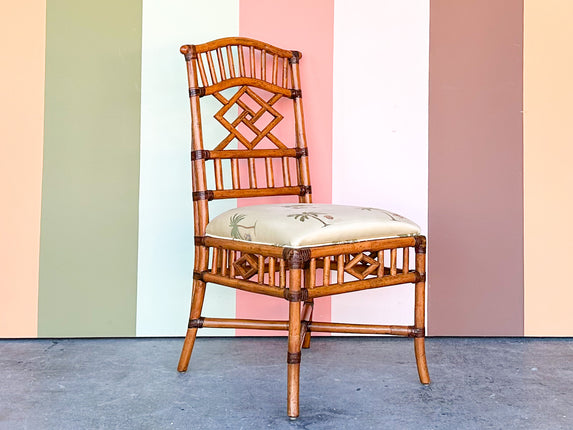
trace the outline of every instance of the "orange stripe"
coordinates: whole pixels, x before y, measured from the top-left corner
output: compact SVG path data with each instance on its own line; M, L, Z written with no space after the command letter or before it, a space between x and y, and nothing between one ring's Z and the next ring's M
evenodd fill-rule
M240 35L261 40L282 48L301 51L303 55L300 67L306 125L306 134L309 147L311 179L313 194L313 201L317 203L330 203L332 198L332 85L334 4L333 0L291 0L287 8L283 2L270 2L263 0L240 0L239 21ZM236 318L273 318L288 317L288 308L283 301L237 291L236 304ZM324 298L317 302L315 309L315 319L330 320L331 311L330 298ZM237 335L255 335L255 330L236 330ZM291 140L292 130L283 130L286 135L285 142ZM247 202L238 201L239 206L260 203L252 200ZM261 335L268 336L275 332L263 331ZM279 25L279 21L288 21L288 25Z
M11 1L0 16L0 48L4 59L11 59L8 67L2 67L0 77L0 122L0 201L2 205L0 212L0 337L37 337L39 249L43 142L45 51L46 0L37 0L32 2Z
M570 125L573 114L573 58L571 47L573 36L573 2L562 0L526 0L524 14L524 169L525 301L525 336L573 336L573 313L570 306L573 301L573 283L568 273L573 257L573 250L568 230L573 210L573 172L570 167L573 156L573 130Z

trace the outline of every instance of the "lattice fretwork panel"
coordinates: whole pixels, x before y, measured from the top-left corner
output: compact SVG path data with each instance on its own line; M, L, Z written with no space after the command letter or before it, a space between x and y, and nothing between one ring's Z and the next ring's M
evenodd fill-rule
M221 248L212 248L210 273L221 275L231 279L249 280L256 283L285 288L288 284L287 279L287 270L284 259L246 253L241 253L240 251L228 250Z
M322 285L327 285L340 284L345 282L358 281L373 278L382 278L388 276L395 276L401 274L406 274L410 272L410 256L411 248L396 248L387 250L371 251L367 251L358 253L334 255L321 258L311 259L309 266L310 273L318 273L318 275L312 276L310 281L311 287ZM319 274L318 269L322 269Z
M368 279L400 276L410 273L410 253L414 249L408 247L374 251L368 251L350 254L343 254L310 259L305 268L308 272L308 288L341 284L345 282L360 281ZM288 274L284 259L270 257L219 248L213 248L212 253L210 272L233 279L251 280L257 283L267 283L272 286L286 287Z
M276 147L286 150L287 146L271 132L283 118L282 114L272 107L282 96L279 94L274 94L267 100L260 96L252 89L247 86L242 86L228 101L220 92L213 95L224 105L214 116L229 132L226 138L216 146L215 150L224 150L230 142L236 139L247 149L252 149L265 138L269 139ZM237 106L239 114L234 120L230 121L225 116L233 106ZM251 132L251 136L246 136L245 132L240 130L240 126L242 126Z
M208 147L213 163L207 163L207 177L214 177L215 190L234 189L232 190L290 187L299 185L296 159L303 154L296 147L292 101L282 95L247 86L242 86L233 93L229 90L212 94L221 105L213 115L212 127L216 125L218 129L224 127L226 134L219 142L205 142L205 146ZM231 173L230 177L225 177L224 171ZM263 156L256 151L267 151Z

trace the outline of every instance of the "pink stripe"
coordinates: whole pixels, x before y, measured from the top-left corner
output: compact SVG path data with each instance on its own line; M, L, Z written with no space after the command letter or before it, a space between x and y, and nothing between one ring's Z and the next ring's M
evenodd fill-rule
M301 76L306 124L306 132L310 155L311 181L313 189L313 202L331 203L332 165L332 90L333 82L332 71L334 2L330 0L293 0L288 3L288 8L283 2L272 2L261 0L240 0L239 20L240 36L262 40L283 48L301 51L303 55L301 62ZM288 308L285 301L237 291L236 304L236 318L267 318L274 319L287 317ZM315 319L329 320L331 314L329 298L319 301L315 307ZM264 331L259 333L251 330L236 330L237 335L272 335L273 332ZM293 130L278 130L276 136L287 141L292 137L292 131ZM238 206L262 203L259 201L239 201Z

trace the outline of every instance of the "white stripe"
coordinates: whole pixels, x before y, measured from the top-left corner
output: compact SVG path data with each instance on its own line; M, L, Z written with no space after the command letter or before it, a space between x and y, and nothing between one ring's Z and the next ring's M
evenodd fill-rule
M137 311L136 336L163 336L184 335L187 323L190 301L193 264L193 224L190 177L190 121L185 62L178 49L182 44L201 43L220 37L238 35L239 25L239 0L220 0L216 2L193 0L143 0L141 122L141 153ZM226 317L235 317L235 291L227 288L208 286L203 313ZM216 201L210 214L215 215L236 206L236 200ZM200 333L204 335L232 335L235 331L202 329ZM225 130L221 127L217 130L205 130L204 135L205 142L217 137ZM207 105L205 111L213 110L215 105Z
M418 223L427 234L428 218L428 87L429 53L429 0L336 0L334 30L333 159L333 204L369 205L396 212ZM413 323L413 288L399 286L341 296L332 296L332 318L336 321L406 324Z

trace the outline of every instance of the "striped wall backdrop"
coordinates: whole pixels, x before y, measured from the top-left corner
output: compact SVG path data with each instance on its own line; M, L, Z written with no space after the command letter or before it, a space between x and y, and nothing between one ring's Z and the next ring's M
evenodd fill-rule
M573 284L564 274L573 258L569 238L560 234L573 209L573 132L569 124L573 111L572 2L565 0L296 0L271 2L262 0L138 0L79 2L72 0L10 0L0 6L0 44L3 55L0 76L0 337L183 336L189 309L193 255L193 233L190 174L190 124L185 67L178 46L228 36L252 37L304 53L301 65L314 202L377 206L391 209L417 221L429 237L428 334L436 336L573 336ZM317 301L316 318L354 322L411 323L413 289L390 287ZM262 317L287 312L286 302L210 285L207 290L205 316ZM202 335L252 335L252 331L204 329ZM244 202L216 202L215 214ZM217 130L209 130L205 141L218 139Z

